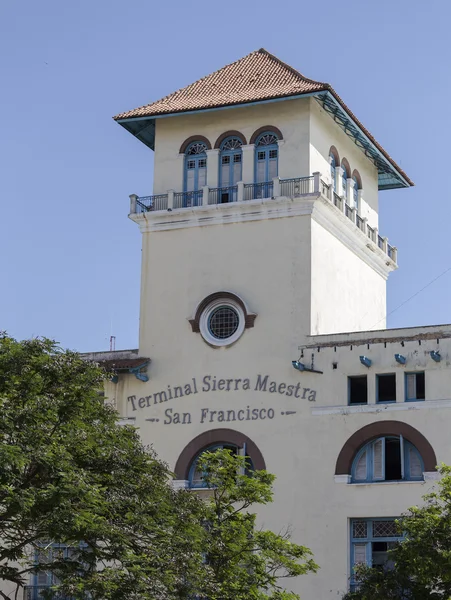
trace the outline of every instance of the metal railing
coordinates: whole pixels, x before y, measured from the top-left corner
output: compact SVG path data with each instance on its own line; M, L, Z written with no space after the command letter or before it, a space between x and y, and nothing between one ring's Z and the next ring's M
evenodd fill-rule
M43 600L44 598L43 592L49 592L50 588L49 586L41 585L28 585L24 587L24 600ZM60 592L53 592L53 595L51 596L52 600L73 600L73 598L67 596Z
M202 205L203 194L203 190L195 190L197 191L182 192L178 192L174 193L174 208L187 208L194 207Z
M353 220L353 210L346 202L345 204L345 213L346 217L347 217L351 220Z
M376 234L375 230L368 225L367 226L367 234L370 239L375 243L376 243Z
M333 192L333 202L335 206L341 210L342 208L342 198L335 192Z
M359 229L363 232L364 232L365 228L365 222L357 213L356 215L356 224Z
M378 246L380 249L384 249L384 238L382 238L379 234L378 237Z
M142 197L138 197L136 201L137 213L141 213L154 210L166 210L168 207L168 194L161 194L159 195L148 196Z
M390 258L394 261L396 262L396 257L397 259L396 252L396 248L387 243L387 253L389 257Z
M208 204L210 205L226 203L235 202L237 201L238 185L233 186L216 188L209 189L208 200Z
M329 185L321 179L321 192L326 198L330 199L330 192L331 188L330 185Z
M314 176L297 178L285 179L281 179L280 184L281 196L285 196L287 197L294 198L313 193L314 189Z
M268 181L270 182L266 182L247 184L244 185L244 200L263 199L268 198L272 198L273 194L273 181Z

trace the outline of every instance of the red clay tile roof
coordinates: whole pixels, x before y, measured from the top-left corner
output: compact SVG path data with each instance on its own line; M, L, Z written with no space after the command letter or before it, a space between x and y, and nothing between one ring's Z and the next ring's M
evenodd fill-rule
M264 49L260 49L181 89L155 102L133 110L116 115L114 119L118 120L136 117L152 116L233 105L275 98L320 91L329 89L328 84L318 82L308 79L291 67L284 63Z
M205 77L153 103L117 115L113 118L118 121L142 117L154 117L162 115L244 104L248 103L312 93L329 92L353 121L406 181L410 185L414 185L406 174L375 139L346 105L330 84L311 80L267 51L261 48Z

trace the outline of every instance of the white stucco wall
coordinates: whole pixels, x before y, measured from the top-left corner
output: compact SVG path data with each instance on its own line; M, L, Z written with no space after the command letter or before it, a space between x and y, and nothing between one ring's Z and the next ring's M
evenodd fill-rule
M362 192L363 198L360 209L360 217L368 219L368 224L372 227L378 227L378 176L376 167L344 132L338 124L323 109L313 97L310 101L310 172L318 171L325 174L325 180L330 184L330 173L329 152L332 145L336 147L341 161L344 157L348 160L352 173L355 168L359 172L362 180Z
M410 506L419 502L433 483L414 482L355 485L335 482L334 475L337 458L345 442L360 428L374 422L390 420L401 421L419 430L431 443L439 461L451 463L451 447L446 419L451 415L451 398L448 387L451 350L451 339L429 340L408 339L413 335L421 336L425 330L399 330L394 342L388 336L375 342L384 332L348 335L346 346L334 346L333 342L342 343L346 336L315 336L304 339L311 347L304 350L303 362L308 365L314 352L315 367L324 374L300 373L291 367L292 356L278 338L283 336L270 336L263 318L258 322L258 316L254 330L248 330L234 346L226 350L213 350L201 341L200 335L191 333L191 352L186 351L183 330L177 340L171 339L172 357L164 356L171 348L163 341L152 344L148 383L140 383L132 376L122 377L124 389L109 383L107 396L121 395L117 405L140 429L144 443L153 444L158 453L173 469L183 448L198 434L217 428L225 427L244 433L256 443L265 458L267 469L277 475L274 503L258 509L260 525L278 531L289 525L296 541L311 547L321 568L318 574L284 582L305 600L321 600L336 598L347 589L349 573L349 520L353 518L397 517ZM247 407L274 410L275 418L218 423L214 420L201 422L202 409L238 411ZM362 412L360 407L347 407L347 376L365 373L369 379L369 412ZM396 405L376 405L374 394L376 373L398 373L399 392ZM404 403L404 372L426 368L426 402ZM139 399L176 385L191 383L194 376L197 383L197 392L161 403L139 406ZM219 378L250 378L251 390L202 391L204 375ZM270 380L295 386L301 384L300 398L255 389L258 374L268 374ZM190 423L170 424L165 412L190 414ZM443 358L441 363L432 362L428 352L439 347ZM402 352L407 358L407 366L401 367L394 359L394 352ZM301 397L304 386L316 392L314 402ZM360 364L359 355L364 353L374 361L370 369ZM318 349L316 345L329 341L332 345ZM265 329L264 344L259 331L260 327ZM337 413L329 412L341 406L346 408ZM127 396L136 396L134 402L127 401Z
M237 130L244 135L248 144L253 133L261 127L268 125L276 126L282 132L283 140L279 152L279 176L285 178L305 176L309 175L309 99L297 99L244 107L166 118L156 119L155 155L154 166L154 194L165 193L169 189L183 192L183 156L179 155L180 146L188 138L194 135L201 135L207 138L213 148L220 135L229 130ZM244 182L252 184L253 180Z
M311 333L315 334L372 329L379 329L385 326L386 304L386 280L335 237L312 219L311 248L312 258Z

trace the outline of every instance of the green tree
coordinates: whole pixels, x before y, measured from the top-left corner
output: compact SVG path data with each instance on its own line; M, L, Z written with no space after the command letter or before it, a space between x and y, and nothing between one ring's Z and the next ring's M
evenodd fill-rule
M275 477L265 471L247 471L247 461L245 457L233 455L229 449L206 452L199 458L199 467L204 474L203 481L208 490L203 509L204 531L203 538L204 558L204 577L197 595L212 600L295 600L300 596L282 588L280 580L316 571L318 567L312 559L310 549L291 542L289 533L282 535L256 528L256 514L249 510L255 505L265 505L273 500L272 485Z
M362 568L358 570L357 577L359 584L358 590L345 596L345 600L451 600L451 467L443 465L440 469L441 478L436 489L423 497L424 505L411 507L398 523L399 531L404 533L405 538L390 551L391 569L380 570L373 568Z
M98 391L103 388L104 373L75 353L61 350L53 341L42 339L18 342L2 334L0 344L0 578L16 588L16 597L21 586L28 583L30 574L38 569L33 563L36 551L45 562L45 570L58 578L62 592L71 597L117 600L187 598L196 579L190 575L202 571L201 543L203 532L201 524L202 504L193 494L172 491L168 467L159 461L152 451L143 447L135 429L117 425L117 413L105 403ZM69 559L62 559L58 552L48 553L51 542L68 545L74 549ZM10 597L0 590L0 597Z

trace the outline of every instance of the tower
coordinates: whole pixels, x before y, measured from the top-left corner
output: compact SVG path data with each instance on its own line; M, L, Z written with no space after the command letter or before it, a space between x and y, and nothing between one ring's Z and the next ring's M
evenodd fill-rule
M356 494L334 483L349 482L349 450L340 450L357 427L344 417L355 411L360 427L380 418L347 399L351 377L364 378L373 361L359 361L362 344L369 354L371 344L399 343L394 335L381 342L382 333L373 331L385 327L386 279L397 266L397 250L378 231L378 191L411 186L412 182L361 123L329 84L310 80L263 49L259 50L156 102L116 116L116 121L155 153L152 195L130 195L130 216L142 233L142 261L139 351L133 359L133 375L122 376L107 389L124 418L138 426L144 442L151 444L174 471L177 487L198 488L195 465L200 451L223 444L249 454L255 468L265 468L276 474L275 504L260 511L260 520L276 530L290 523L299 542L311 546L322 569L321 579L306 578L293 586L296 591L306 590L305 598L325 599L346 589L350 571L346 550L349 520L363 516ZM380 516L379 500L365 493L369 516ZM400 496L389 511L388 516L400 514ZM367 398L374 397L373 379L366 390ZM347 343L354 355L339 354ZM297 371L291 365L302 350ZM394 370L387 357L383 370ZM145 376L138 367L150 362ZM434 463L430 450L425 466ZM326 538L333 529L332 545Z

